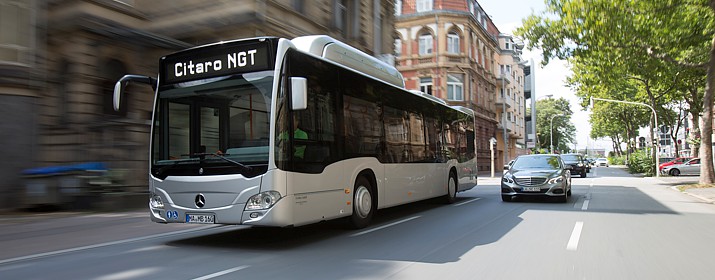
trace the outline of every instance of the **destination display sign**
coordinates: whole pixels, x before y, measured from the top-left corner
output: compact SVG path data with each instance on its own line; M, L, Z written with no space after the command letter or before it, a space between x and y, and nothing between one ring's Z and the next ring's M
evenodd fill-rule
M162 58L160 62L161 68L161 84L172 84L176 83L209 78L271 69L274 65L272 57L269 41L261 42L243 42L239 41L237 42L220 44L189 50Z

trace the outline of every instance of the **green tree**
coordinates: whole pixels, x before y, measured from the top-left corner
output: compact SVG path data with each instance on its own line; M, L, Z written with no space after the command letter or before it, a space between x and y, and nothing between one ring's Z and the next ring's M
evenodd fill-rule
M536 125L536 134L538 142L538 148L544 149L548 150L551 143L551 138L552 134L551 127L553 116L553 141L554 149L563 150L569 150L568 144L574 142L576 129L571 122L571 117L573 113L570 108L570 103L565 98L553 99L545 99L537 100L536 105L537 118ZM564 116L556 116L562 114Z
M626 70L634 81L638 83L649 104L654 107L659 107L673 100L667 100L674 89L667 85L666 80L679 73L673 66L692 70L705 72L704 93L702 97L702 113L701 142L712 143L713 93L715 89L715 0L546 0L547 9L543 14L530 16L523 20L523 25L516 33L524 38L530 48L540 48L543 53L543 63L548 63L550 58L594 58L605 57L613 61L626 61ZM715 183L715 174L713 170L712 149L711 145L702 145L699 155L702 159L700 183ZM662 72L664 76L652 75L653 72Z

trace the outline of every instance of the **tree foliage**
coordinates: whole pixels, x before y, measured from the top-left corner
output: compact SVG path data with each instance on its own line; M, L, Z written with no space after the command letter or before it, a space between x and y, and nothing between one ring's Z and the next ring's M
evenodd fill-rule
M703 113L701 141L711 141L713 92L715 88L715 0L546 0L547 10L540 14L533 14L523 20L523 26L515 32L526 40L528 48L541 48L543 55L542 63L547 64L551 58L569 59L573 66L573 74L569 82L582 99L582 105L592 96L646 103L657 109L660 123L666 123L674 118L673 101L686 100L696 120L699 112ZM633 117L631 125L643 126L644 115L609 107L609 112L623 112L624 116L606 116L605 111L594 112L595 135L612 135L617 127L611 119ZM700 183L713 183L715 176L713 172L712 151L710 145L704 145L699 154L703 160ZM622 128L626 131L631 129L624 121Z
M574 142L576 129L571 122L571 117L573 113L570 108L570 103L565 98L553 99L549 98L536 101L536 110L537 114L536 129L539 148L544 149L550 149L552 134L553 133L553 145L555 149L562 150L569 150L568 144ZM553 132L551 129L553 120Z

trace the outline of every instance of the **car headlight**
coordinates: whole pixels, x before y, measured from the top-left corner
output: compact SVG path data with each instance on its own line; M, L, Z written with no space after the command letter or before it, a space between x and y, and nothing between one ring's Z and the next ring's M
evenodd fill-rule
M581 163L576 164L580 167L583 167L583 164Z
M563 182L563 178L560 176L558 177L557 177L549 179L547 183L550 184L554 184Z
M507 174L502 177L502 181L506 183L512 184L514 183L514 179L512 175Z
M263 210L271 208L274 205L281 199L280 193L276 191L266 191L252 196L249 198L244 210Z

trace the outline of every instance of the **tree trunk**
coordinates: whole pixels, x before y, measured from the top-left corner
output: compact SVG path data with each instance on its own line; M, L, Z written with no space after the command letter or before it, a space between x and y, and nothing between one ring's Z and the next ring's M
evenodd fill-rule
M700 153L699 154L701 160L700 175L699 183L704 184L712 184L715 180L715 174L713 168L712 135L713 103L713 93L715 85L715 37L714 35L711 45L710 56L707 67L706 86L703 101L703 115L702 119ZM715 0L711 0L710 3L711 8L715 13Z
M696 134L696 133L700 133L700 117L699 113L697 113L693 112L692 114L693 122L692 120L693 126L690 130L688 137L689 138L694 138ZM691 156L695 157L700 155L699 154L699 150L700 144L694 145L693 143L691 146Z

